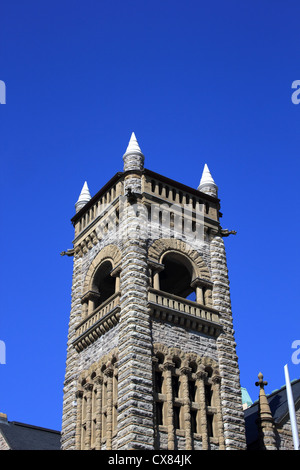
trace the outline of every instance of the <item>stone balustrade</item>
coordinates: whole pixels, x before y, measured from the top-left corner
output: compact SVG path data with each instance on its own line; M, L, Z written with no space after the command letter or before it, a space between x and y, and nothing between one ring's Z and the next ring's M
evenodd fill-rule
M199 304L193 301L179 297L169 293L150 288L149 287L148 302L151 309L151 313L153 317L174 323L184 327L190 328L214 336L218 335L221 330L220 317L220 313L214 308Z
M119 320L120 304L120 292L117 292L98 307L86 318L79 323L76 329L76 337L74 344L76 350L81 351L92 343L103 334L117 324Z

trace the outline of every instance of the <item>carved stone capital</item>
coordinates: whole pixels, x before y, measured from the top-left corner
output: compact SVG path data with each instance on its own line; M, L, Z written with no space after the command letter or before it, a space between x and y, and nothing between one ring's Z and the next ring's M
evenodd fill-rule
M83 390L77 390L75 395L76 397L76 399L82 399L83 395Z
M162 264L155 261L151 259L148 259L148 263L149 267L154 271L152 272L160 272L164 270L165 266Z
M210 281L206 279L203 279L198 277L192 280L191 285L192 288L199 287L206 287L211 288L213 287L213 283Z
M95 384L98 385L102 385L103 383L103 376L101 375L97 375L94 379Z
M221 376L216 374L217 375L213 375L212 378L213 385L214 384L220 384L221 382Z
M204 366L200 365L198 370L195 375L196 375L196 378L202 380L206 379L208 374L207 373L205 370Z
M88 291L82 296L81 300L81 304L86 303L90 300L96 300L100 298L100 293L93 291Z
M113 377L114 372L114 368L111 363L112 362L108 362L106 366L106 368L103 372L105 376L109 377Z
M163 369L166 370L173 370L175 367L175 365L173 361L172 360L171 356L167 356L165 362L163 364Z
M121 271L121 263L115 267L111 272L110 274L112 277L116 277L120 275Z
M191 368L186 365L183 365L179 370L180 374L185 375L189 375L191 372Z
M93 388L93 384L89 382L86 382L83 386L83 387L86 393L87 392L91 392Z

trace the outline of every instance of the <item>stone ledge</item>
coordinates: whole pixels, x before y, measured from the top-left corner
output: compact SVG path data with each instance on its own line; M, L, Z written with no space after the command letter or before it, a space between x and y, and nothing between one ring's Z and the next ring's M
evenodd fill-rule
M209 336L216 337L220 334L222 330L222 326L218 323L214 322L186 313L176 310L160 305L153 302L148 302L151 312L151 316L156 319L165 322L172 323L176 325L181 327L199 332Z
M112 328L119 322L120 314L120 306L117 306L91 326L78 337L74 340L73 345L77 352L82 352L81 351L89 346L97 340L101 336Z

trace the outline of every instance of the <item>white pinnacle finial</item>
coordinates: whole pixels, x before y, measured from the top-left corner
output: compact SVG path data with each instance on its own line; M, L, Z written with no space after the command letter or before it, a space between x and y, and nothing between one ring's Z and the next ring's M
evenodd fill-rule
M128 146L126 150L125 155L129 153L140 154L142 154L141 150L138 143L134 132L132 132L130 140Z
M141 170L143 170L144 166L144 156L140 148L138 143L134 132L132 132L130 140L128 146L124 155L123 154L124 167L124 171Z
M85 181L78 199L75 205L76 211L77 213L91 198L90 192L86 181Z
M207 164L205 164L201 179L199 185L197 189L202 192L216 196L217 196L218 187L217 186L213 179L208 167Z

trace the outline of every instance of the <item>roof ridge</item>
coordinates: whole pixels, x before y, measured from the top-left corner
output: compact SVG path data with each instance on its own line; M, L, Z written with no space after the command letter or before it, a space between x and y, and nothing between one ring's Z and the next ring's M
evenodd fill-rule
M286 384L283 384L280 388L276 389L275 389L266 396L271 396L273 394L277 393L277 392L286 388ZM299 379L294 379L290 381L291 385L292 385L300 381L300 377Z
M34 429L42 430L55 433L60 433L60 431L47 428L39 426L29 424L16 421L9 421L8 424L13 424L19 426L21 426Z
M274 390L268 394L266 394L267 399L268 398L282 390L286 389L286 383L279 388ZM298 382L300 382L300 377L299 379L295 379L291 380L291 384L293 385ZM259 402L259 399L256 399L249 408L255 405Z

